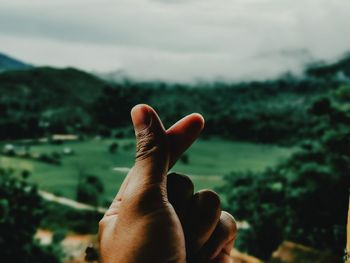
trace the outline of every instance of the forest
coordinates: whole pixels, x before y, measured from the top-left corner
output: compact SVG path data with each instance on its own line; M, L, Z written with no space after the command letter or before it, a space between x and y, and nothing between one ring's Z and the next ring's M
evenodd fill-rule
M2 167L5 160L19 163L20 157L7 146L11 143L25 145L29 140L31 148L44 137L51 143L54 134L72 134L86 140L96 136L106 140L109 153L118 152L124 154L122 158L129 158L128 139L132 137L129 111L136 103L146 103L153 106L167 125L189 113L198 112L205 116L206 124L202 138L209 141L217 139L243 143L293 148L287 158L271 163L268 167L248 168L226 172L220 185L215 186L223 200L224 205L238 220L247 222L249 227L241 230L236 244L237 248L264 260L268 260L271 254L284 239L316 248L341 258L344 249L346 219L350 182L350 56L335 63L312 65L306 68L303 76L284 75L274 80L228 83L224 82L183 84L159 82L140 82L126 78L117 82L111 82L74 68L58 69L47 67L30 67L18 70L8 70L0 73L0 145L3 149L1 154L4 158L0 165L0 256L5 257L16 250L19 257L27 256L29 262L58 262L62 252L58 245L63 235L61 230L72 230L83 233L95 232L100 213L81 213L47 203L40 198L38 187L30 178L36 175L23 169L19 175L12 169ZM77 188L77 200L95 205L106 205L99 197L109 187L94 176L81 171ZM53 244L43 248L32 238L37 227L52 229L58 233ZM38 161L48 163L53 170L65 165L65 158L56 152L48 159L43 155L38 157ZM191 152L180 161L185 168L197 161ZM13 228L22 233L16 238L11 237ZM23 224L23 212L32 225ZM68 216L77 221L61 222ZM81 145L81 151L88 150L85 145ZM27 152L26 158L35 158ZM18 225L23 225L23 229L17 230Z

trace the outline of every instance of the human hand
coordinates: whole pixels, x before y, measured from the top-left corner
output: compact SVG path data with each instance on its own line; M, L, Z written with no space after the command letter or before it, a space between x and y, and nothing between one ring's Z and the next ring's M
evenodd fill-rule
M222 263L231 262L229 255L236 233L236 226L231 215L220 211L220 200L216 194L208 190L193 194L193 185L189 178L176 174L172 174L167 177L167 173L184 151L197 139L204 125L203 118L197 114L188 115L166 131L155 111L147 105L139 105L134 107L131 113L135 131L137 148L135 164L127 176L112 204L99 224L100 252L100 257L103 263L153 262L157 263L194 261L199 262L213 262Z

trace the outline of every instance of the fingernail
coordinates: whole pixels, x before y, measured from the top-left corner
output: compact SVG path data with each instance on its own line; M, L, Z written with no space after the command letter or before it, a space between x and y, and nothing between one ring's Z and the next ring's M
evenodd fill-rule
M151 114L149 110L148 106L142 104L138 104L140 105L136 105L131 111L131 113L132 121L134 126L135 132L137 132L141 131L146 128L151 124Z
M190 133L197 133L201 131L204 127L204 123L205 123L203 116L197 113L193 113L192 116L192 121L188 131Z

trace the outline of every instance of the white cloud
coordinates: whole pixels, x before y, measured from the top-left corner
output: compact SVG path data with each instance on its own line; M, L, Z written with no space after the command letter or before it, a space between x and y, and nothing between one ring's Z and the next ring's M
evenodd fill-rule
M218 77L233 80L245 78L268 78L289 70L300 70L302 64L312 59L332 59L350 50L350 0L305 0L301 1L287 0L183 0L179 1L165 0L33 0L23 1L19 0L5 1L0 0L0 50L38 64L50 64L60 66L68 65L101 71L123 68L128 73L139 78L148 79L154 78L187 81L196 78L212 79Z

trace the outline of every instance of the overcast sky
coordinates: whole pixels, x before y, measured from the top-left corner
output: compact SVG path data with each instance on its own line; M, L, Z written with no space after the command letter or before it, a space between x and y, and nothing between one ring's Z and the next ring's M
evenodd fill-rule
M287 71L299 72L304 64L312 61L336 59L350 50L350 0L7 0L0 0L0 51L36 65L71 66L78 67L86 70L103 72L121 70L138 79L158 79L176 81L209 80L217 79L232 80L271 78Z

